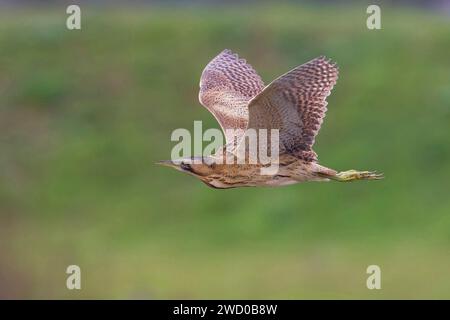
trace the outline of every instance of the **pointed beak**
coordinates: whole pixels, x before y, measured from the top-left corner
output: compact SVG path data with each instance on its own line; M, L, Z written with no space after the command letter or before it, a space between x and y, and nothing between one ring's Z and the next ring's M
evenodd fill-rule
M161 160L163 161L159 161L154 164L156 164L169 167L175 168L178 166L175 163L170 160Z

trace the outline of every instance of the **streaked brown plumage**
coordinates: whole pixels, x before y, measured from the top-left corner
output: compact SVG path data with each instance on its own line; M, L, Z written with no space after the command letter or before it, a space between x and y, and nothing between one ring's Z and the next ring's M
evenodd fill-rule
M289 71L266 86L253 68L245 61L229 50L224 50L207 65L202 74L200 84L199 100L215 117L225 133L227 151L221 150L211 157L172 160L159 162L197 177L211 187L220 188L228 188L246 186L280 186L305 181L326 181L330 180L345 181L379 179L383 176L373 172L352 170L340 172L321 166L317 162L317 156L312 147L325 115L327 103L326 98L330 93L338 78L338 67L325 57L319 57ZM234 150L236 141L241 142L247 129L279 129L279 171L273 175L261 175L260 170L263 164L217 164L214 160ZM224 131L228 129L238 129L231 133Z

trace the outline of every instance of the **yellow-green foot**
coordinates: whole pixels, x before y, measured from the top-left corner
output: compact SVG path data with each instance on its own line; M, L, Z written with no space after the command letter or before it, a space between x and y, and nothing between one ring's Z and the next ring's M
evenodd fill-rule
M378 173L374 172L366 171L349 170L347 171L340 172L335 175L335 180L342 182L347 182L357 180L376 180L383 179L383 174Z

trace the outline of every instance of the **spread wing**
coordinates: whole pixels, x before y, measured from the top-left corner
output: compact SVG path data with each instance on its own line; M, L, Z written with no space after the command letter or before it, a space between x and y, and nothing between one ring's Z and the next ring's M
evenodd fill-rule
M279 129L280 153L289 153L307 161L316 161L317 157L312 148L316 137L324 118L327 104L326 99L338 79L338 69L336 65L324 57L319 57L293 69L272 82L249 103L249 121L248 128L261 129Z
M248 102L264 89L264 83L256 72L245 60L240 58L229 50L224 50L207 65L202 74L200 81L200 88L199 97L200 103L208 109L216 118L225 134L227 144L234 142L235 137L241 135L247 127L248 121ZM227 129L238 129L233 133L228 133L224 131Z

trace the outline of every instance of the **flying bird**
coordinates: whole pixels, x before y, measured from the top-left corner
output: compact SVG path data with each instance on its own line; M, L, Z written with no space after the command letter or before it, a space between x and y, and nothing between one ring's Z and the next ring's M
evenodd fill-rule
M323 56L314 59L289 71L265 86L261 78L248 63L229 50L224 50L207 65L201 74L199 98L201 104L212 113L225 133L226 145L211 156L198 157L161 161L159 163L189 174L199 179L210 187L217 188L228 188L252 186L282 186L307 181L328 181L333 180L343 182L359 180L378 180L384 176L376 172L351 170L341 172L319 165L316 153L312 148L324 118L327 104L326 100L338 78L338 66ZM277 129L279 134L278 144L279 156L276 164L279 169L273 174L262 174L261 168L267 167L267 164L258 163L230 163L216 160L230 154L236 155L236 143L241 146L245 137L245 132L251 129L256 130L264 129L268 130Z

